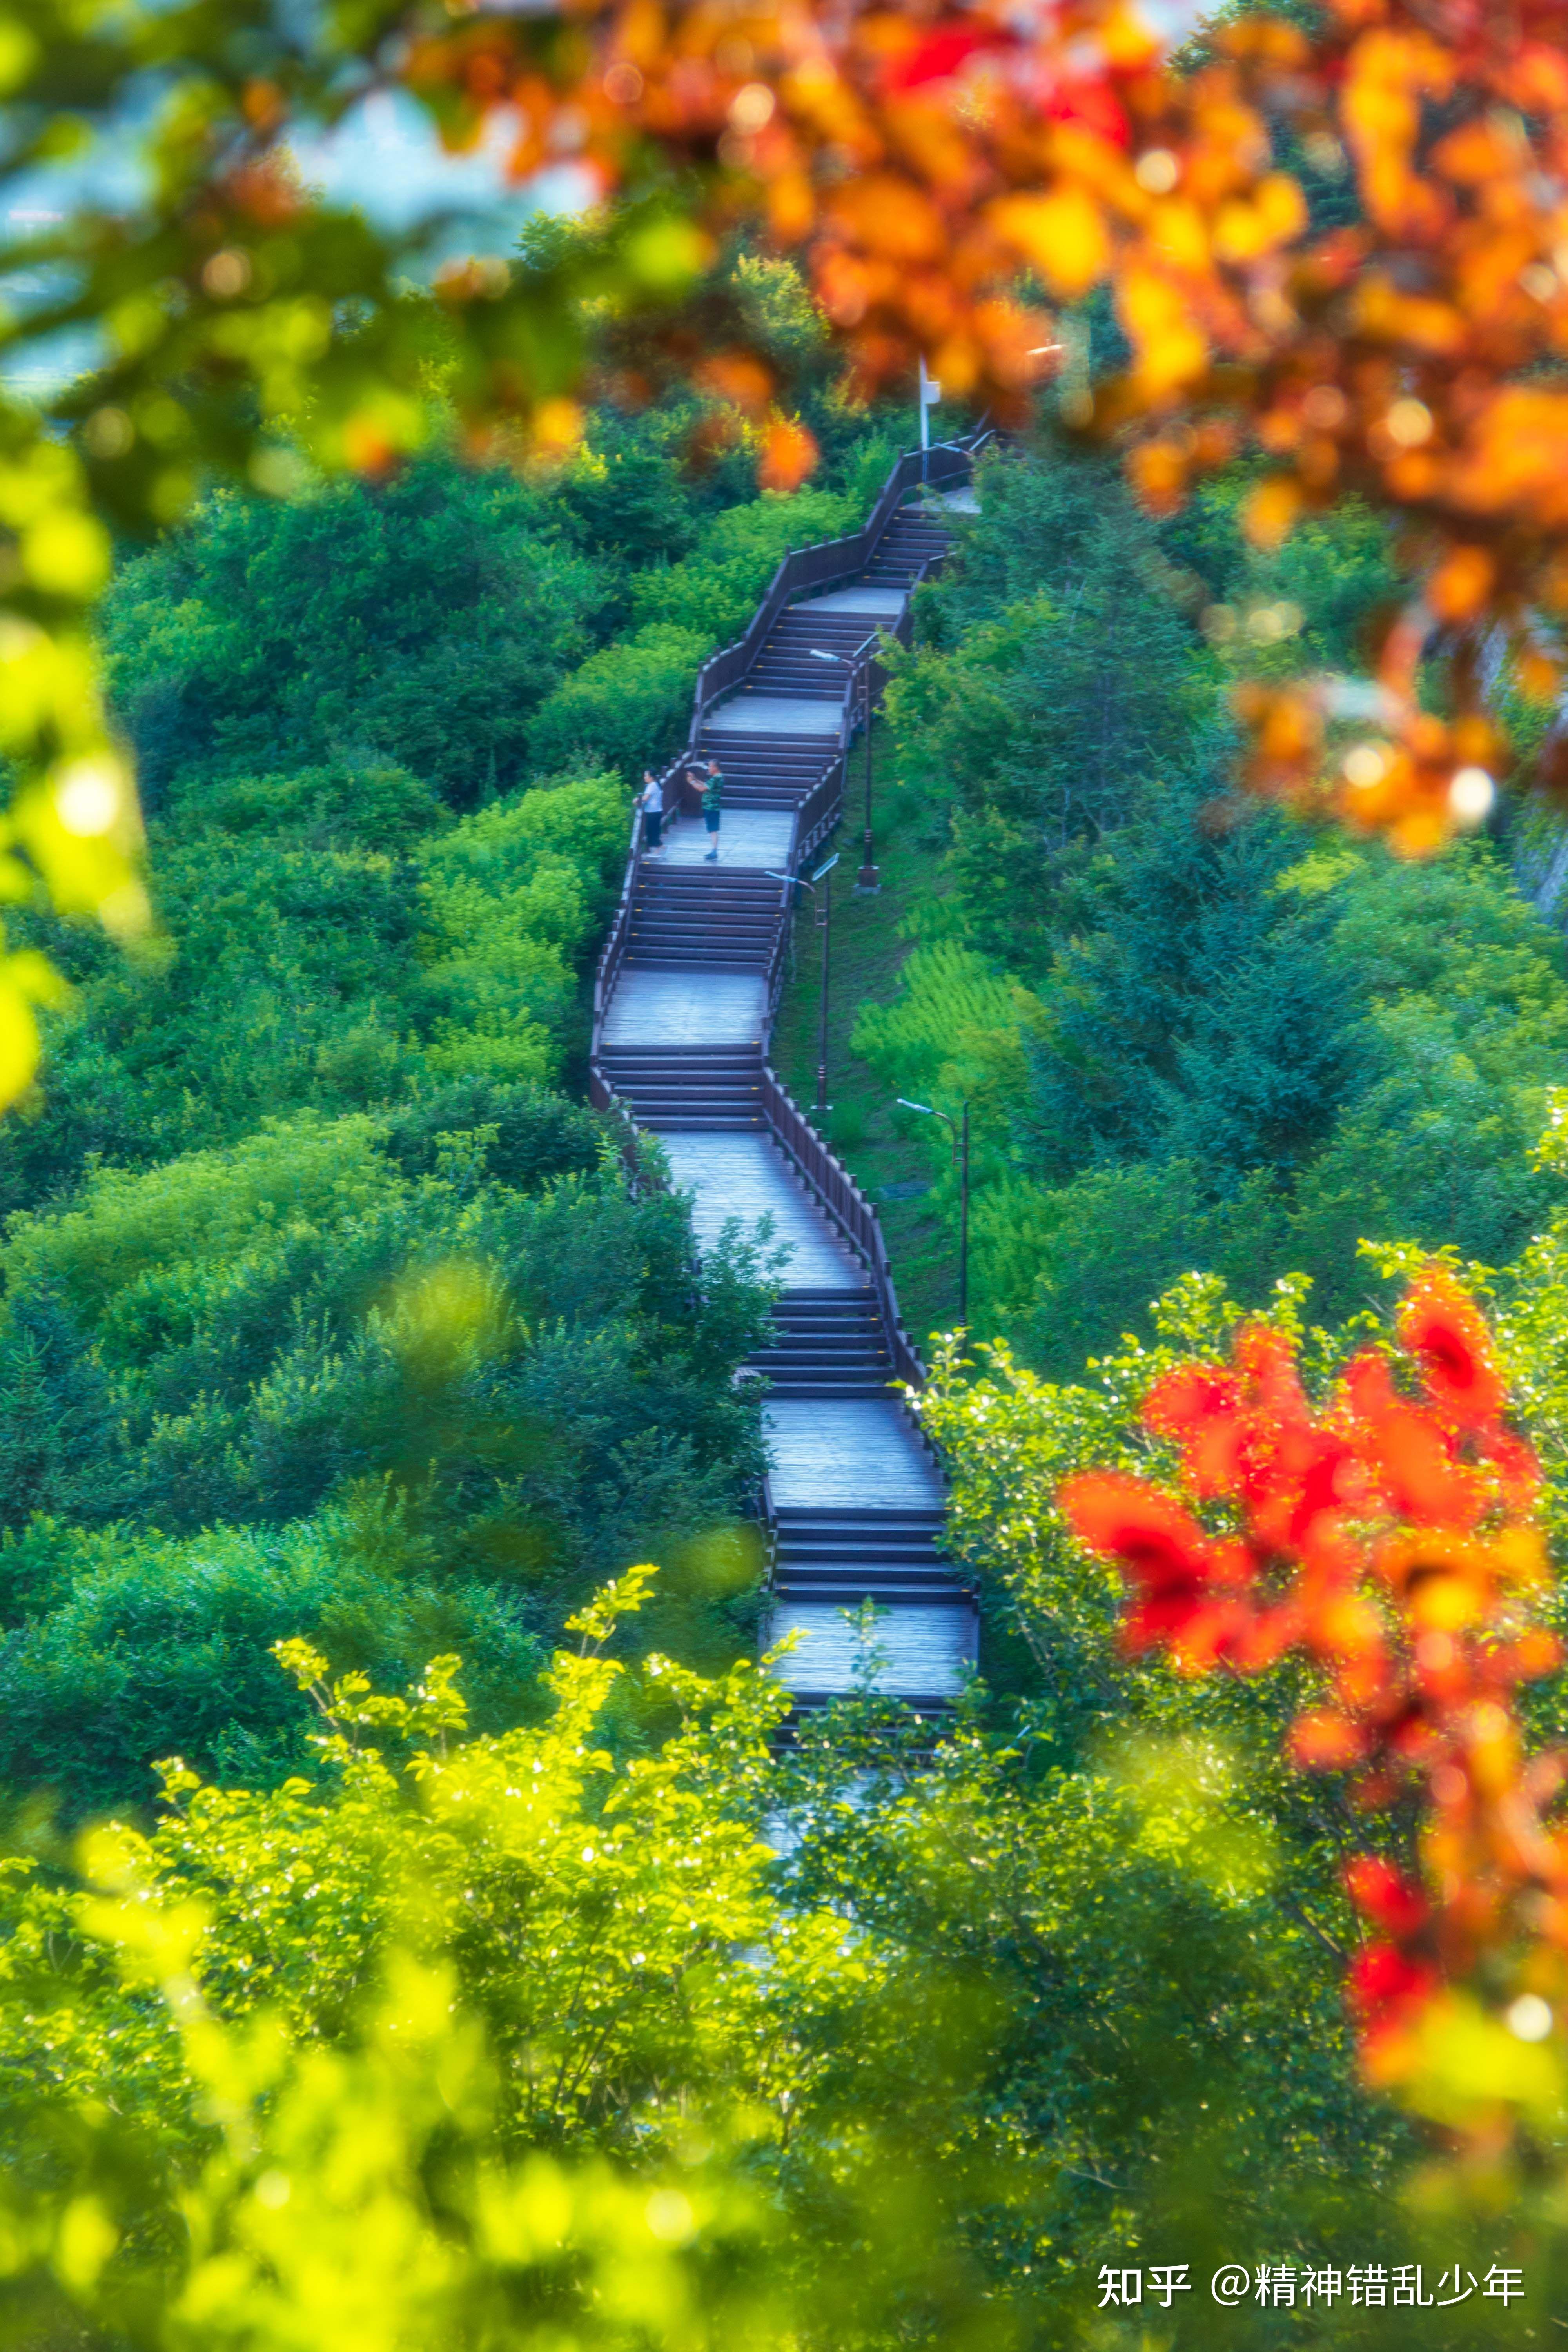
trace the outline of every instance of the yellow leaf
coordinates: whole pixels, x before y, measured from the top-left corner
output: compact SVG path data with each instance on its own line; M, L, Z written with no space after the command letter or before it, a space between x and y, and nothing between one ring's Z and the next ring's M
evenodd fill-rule
M41 53L38 42L27 28L13 20L0 25L0 94L8 94L19 87L29 76Z
M7 1107L23 1094L33 1080L39 1061L40 1045L36 1018L26 993L0 967L0 1108Z
M641 228L627 243L625 258L630 275L642 285L661 293L675 293L683 289L712 260L712 244L693 223L672 216Z
M119 2242L119 2232L95 2197L79 2197L68 2204L61 2216L55 2246L55 2266L59 2275L75 2293L83 2294L94 2284Z
M107 532L92 516L68 509L46 513L22 537L20 551L23 568L31 583L47 593L76 598L93 595L108 583L111 551Z
M1137 375L1146 394L1157 400L1200 377L1208 361L1208 342L1181 287L1159 272L1132 264L1122 272L1117 288L1118 311L1137 354Z
M1054 291L1068 299L1082 295L1106 273L1111 258L1110 241L1100 207L1082 186L1068 185L1046 196L1013 196L1001 199L991 207L990 218L993 227L1038 269Z

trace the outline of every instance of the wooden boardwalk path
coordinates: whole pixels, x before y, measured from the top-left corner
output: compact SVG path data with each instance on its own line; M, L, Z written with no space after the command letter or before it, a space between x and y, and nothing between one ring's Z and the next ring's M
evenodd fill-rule
M711 659L699 677L689 746L665 777L666 808L680 808L687 762L717 756L727 778L718 864L689 803L659 856L646 857L635 835L621 899L596 978L593 1096L661 1139L676 1184L691 1195L698 1247L710 1245L730 1219L751 1234L764 1217L784 1260L773 1343L752 1361L771 1384L765 1416L770 1468L763 1497L771 1570L771 1636L797 1635L784 1672L798 1707L818 1704L867 1680L921 1708L951 1701L976 1654L975 1602L941 1549L944 1491L939 1465L894 1382L920 1385L923 1369L902 1328L876 1213L776 1080L766 1056L780 987L793 883L840 815L848 743L866 688L880 692L880 665L855 666L879 628L907 640L911 591L946 548L942 500L970 505L971 447L954 444L931 452L924 485L918 453L899 462L863 531L787 557L743 638Z

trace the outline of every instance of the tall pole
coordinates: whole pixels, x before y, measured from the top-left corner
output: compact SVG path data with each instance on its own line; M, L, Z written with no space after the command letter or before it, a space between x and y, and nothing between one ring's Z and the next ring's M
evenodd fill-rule
M924 359L921 354L919 364L919 394L922 483L928 479L929 461L929 443L930 381Z
M872 824L872 766L870 664L863 665L864 787L864 826L863 862L857 877L856 887L859 892L874 892L879 888L879 873L875 863Z
M963 1108L962 1134L960 1252L959 1256L959 1323L962 1328L967 1328L967 1274L970 1164L970 1122L969 1105L966 1099Z
M960 1180L960 1225L958 1281L960 1328L967 1328L967 1274L970 1175L970 1118L968 1099L963 1105L962 1124L943 1110L904 1097L897 1097L900 1106L921 1115L938 1118L949 1129L951 1165L958 1170Z
M831 870L822 878L822 903L819 917L822 936L821 990L816 1108L819 1117L825 1116L826 1109L828 1031L830 919L831 915Z

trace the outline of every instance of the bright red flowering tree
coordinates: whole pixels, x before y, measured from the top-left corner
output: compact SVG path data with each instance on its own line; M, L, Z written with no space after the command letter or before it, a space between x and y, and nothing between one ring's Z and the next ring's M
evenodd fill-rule
M1524 1754L1516 1702L1520 1686L1559 1664L1559 1645L1532 1613L1549 1571L1534 1517L1540 1477L1531 1450L1512 1431L1489 1334L1474 1305L1443 1268L1431 1267L1409 1291L1397 1321L1398 1350L1358 1353L1319 1409L1306 1397L1289 1336L1262 1321L1237 1328L1229 1362L1194 1362L1160 1377L1143 1403L1143 1426L1175 1447L1182 1472L1173 1494L1122 1473L1079 1474L1060 1488L1059 1507L1079 1538L1119 1568L1127 1587L1121 1637L1130 1654L1162 1649L1184 1673L1257 1675L1291 1654L1310 1663L1318 1693L1290 1730L1291 1759L1302 1770L1347 1773L1358 1804L1378 1810L1414 1799L1420 1823L1413 1868L1368 1853L1347 1868L1348 1892L1371 1929L1348 1980L1368 2074L1379 2083L1420 2082L1460 2011L1510 2025L1513 2046L1545 2036L1568 1990L1568 1826L1552 1812L1568 1759ZM1506 2067L1496 2074L1494 2107L1515 2095Z

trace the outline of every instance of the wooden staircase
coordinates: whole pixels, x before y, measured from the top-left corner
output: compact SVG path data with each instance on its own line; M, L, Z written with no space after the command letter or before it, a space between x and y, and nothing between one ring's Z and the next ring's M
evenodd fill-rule
M781 1295L773 1312L774 1344L750 1358L751 1366L766 1375L778 1393L802 1397L834 1397L887 1391L893 1375L891 1353L873 1286L867 1282L855 1291L813 1287L789 1288Z
M875 615L833 610L816 613L810 604L787 607L778 618L741 691L745 694L817 700L840 697L850 675L848 660L875 631ZM818 657L823 651L839 657L830 663Z
M913 585L927 566L941 561L950 536L939 520L922 512L904 509L894 519L879 541L864 575L868 584L884 584L907 589Z
M854 1608L868 1599L885 1605L946 1603L958 1598L957 1580L940 1550L944 1515L941 1511L836 1508L816 1509L786 1507L776 1514L774 1589L783 1599Z
M797 736L775 734L739 737L735 733L705 727L700 735L697 754L700 759L718 758L724 776L724 807L796 809L837 754L837 746L819 734ZM824 674L828 666L813 663L814 669Z
M736 865L721 836L719 864L633 860L595 995L595 1100L618 1103L637 1125L680 1145L688 1165L708 1171L710 1228L731 1209L723 1187L750 1171L784 1223L815 1234L808 1260L837 1280L787 1276L773 1310L770 1338L745 1369L768 1382L771 1443L788 1435L789 1479L775 1463L765 1502L773 1541L774 1619L814 1637L833 1672L792 1661L788 1668L796 1708L813 1708L843 1688L844 1613L875 1602L893 1653L910 1661L884 1685L921 1710L942 1709L954 1688L952 1660L974 1655L973 1599L942 1548L942 1481L901 1395L921 1369L900 1326L875 1213L778 1085L764 1058L791 892L765 870ZM851 665L888 618L889 589L907 593L942 556L950 538L941 511L922 500L918 457L900 461L867 533L839 545L855 559L834 572L835 543L787 560L742 646L713 658L700 683L688 761L717 757L725 774L724 810L794 812L788 875L837 814L857 681ZM679 1035L635 1037L612 1017L619 989L685 984L700 1010L705 973L717 992L748 977L754 991L774 990L752 1034L695 1039L689 1013ZM836 705L834 733L724 717L767 699L824 706ZM826 1448L820 1500L798 1491L819 1418ZM787 594L796 572L808 588L880 590L856 599ZM945 480L967 480L969 457L933 452ZM710 701L706 681L717 673L725 688ZM867 1446L862 1477L852 1449Z

